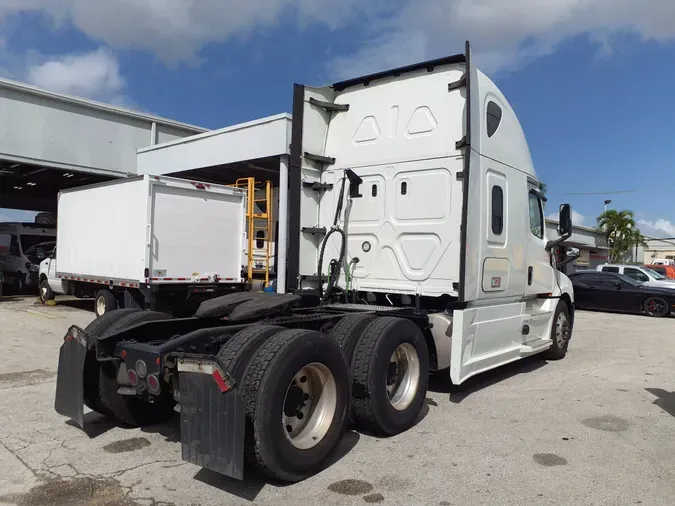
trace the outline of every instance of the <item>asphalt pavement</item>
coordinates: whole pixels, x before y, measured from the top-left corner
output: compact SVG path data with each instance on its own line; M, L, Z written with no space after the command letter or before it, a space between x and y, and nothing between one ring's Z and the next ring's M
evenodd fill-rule
M460 388L451 388L446 376L434 378L420 422L406 433L386 440L351 431L346 435L331 465L310 479L294 485L276 484L250 472L242 483L180 461L179 415L166 424L140 429L121 428L94 413L85 414L85 432L53 411L59 345L70 324L86 325L93 317L91 301L60 300L55 307L34 306L34 298L0 298L0 348L3 352L0 381L0 504L69 506L90 505L228 505L232 504L309 505L472 505L476 504L523 505L557 504L675 505L675 319L653 319L638 316L580 312L567 359L549 363L534 357L471 380Z

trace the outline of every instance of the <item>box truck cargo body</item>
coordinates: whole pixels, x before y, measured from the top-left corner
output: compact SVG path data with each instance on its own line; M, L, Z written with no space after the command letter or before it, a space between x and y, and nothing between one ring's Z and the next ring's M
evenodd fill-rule
M119 306L125 307L122 295L127 291L132 300L156 304L164 291L187 291L206 286L217 289L242 283L242 262L245 249L245 212L246 192L235 188L165 177L144 175L62 192L59 195L55 278L67 283L84 283L89 292L114 294Z

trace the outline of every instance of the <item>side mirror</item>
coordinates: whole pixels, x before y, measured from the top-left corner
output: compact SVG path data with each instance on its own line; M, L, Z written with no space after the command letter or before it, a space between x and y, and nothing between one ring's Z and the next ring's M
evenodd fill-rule
M558 231L560 238L556 240L550 241L546 244L546 250L551 251L555 247L562 243L572 235L571 205L567 204L562 204L559 210Z
M565 239L569 238L572 234L571 206L568 204L561 204L559 211L559 217L558 232L561 237Z
M566 249L566 257L575 259L579 258L580 254L580 252L579 248L571 247Z
M618 290L621 290L622 289L622 285L621 282L617 281L616 283L615 281L615 285Z

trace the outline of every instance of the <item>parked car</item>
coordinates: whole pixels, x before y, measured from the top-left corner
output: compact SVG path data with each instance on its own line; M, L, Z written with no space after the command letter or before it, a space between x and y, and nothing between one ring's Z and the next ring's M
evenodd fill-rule
M5 283L12 286L15 293L23 293L28 287L34 288L37 293L39 262L32 262L27 255L33 246L50 241L55 241L56 229L53 225L47 225L31 223L0 223L0 263L4 272Z
M675 280L675 266L668 264L653 264L643 266L652 270L663 276L667 279L671 279Z
M584 271L579 271L569 275L574 288L576 308L605 310L645 314L655 317L663 317L668 316L675 305L675 291L667 288L649 286L625 275L612 272Z
M597 271L616 273L624 275L647 286L654 287L660 287L675 290L675 281L670 280L657 272L647 267L632 265L608 264L597 266Z

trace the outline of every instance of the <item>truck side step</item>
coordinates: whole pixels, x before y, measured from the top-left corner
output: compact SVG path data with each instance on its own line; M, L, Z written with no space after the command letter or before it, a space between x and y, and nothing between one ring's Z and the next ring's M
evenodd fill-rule
M544 351L551 347L552 341L548 339L540 339L529 343L520 347L519 353L520 357L524 357L536 354Z

